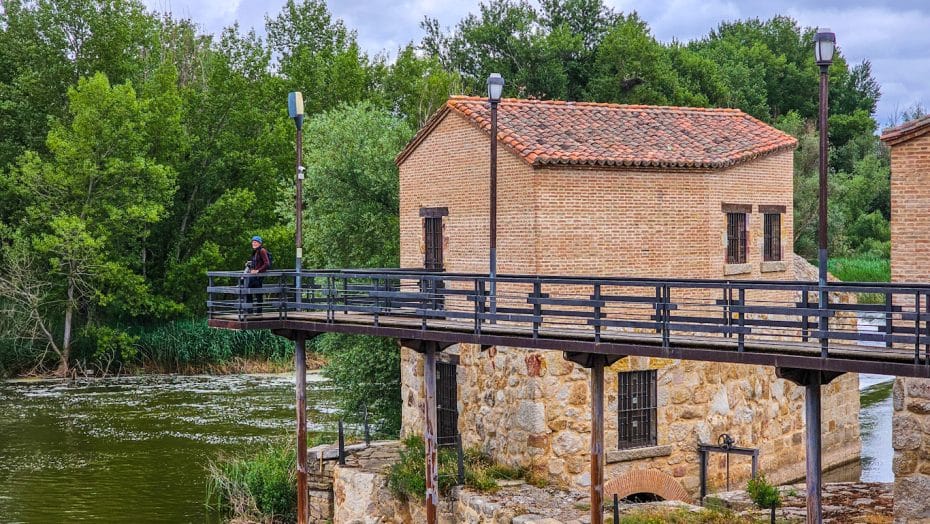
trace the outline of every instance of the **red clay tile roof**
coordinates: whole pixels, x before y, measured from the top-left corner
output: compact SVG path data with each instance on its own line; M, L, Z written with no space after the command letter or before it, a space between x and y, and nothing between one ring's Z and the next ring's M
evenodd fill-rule
M895 127L884 129L880 139L890 145L894 145L917 137L930 132L930 114L910 121Z
M736 109L720 109L505 99L500 102L498 117L499 139L532 166L692 169L709 169L724 168L768 154L794 148L797 142L794 138ZM485 97L452 97L421 129L394 161L400 165L449 112L459 114L487 133L490 128L490 109Z

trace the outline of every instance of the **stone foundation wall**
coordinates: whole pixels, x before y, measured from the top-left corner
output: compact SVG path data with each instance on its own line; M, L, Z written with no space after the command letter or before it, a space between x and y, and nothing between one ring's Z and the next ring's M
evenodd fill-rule
M892 444L894 449L893 470L895 475L894 502L895 523L930 523L930 452L930 380L898 377L893 388Z
M628 356L605 370L605 440L608 480L632 470L654 468L671 476L694 497L699 491L698 443L715 443L722 432L732 435L740 447L760 447L760 467L773 482L788 482L804 477L804 412L803 389L776 377L773 368ZM478 447L502 463L529 467L555 484L578 489L589 485L590 408L588 371L564 359L559 352L500 347L482 351L475 345L463 344L458 348L460 361L458 369L459 426L465 447ZM618 371L657 369L658 421L658 447L617 450L617 423ZM824 464L827 468L858 459L860 450L858 375L844 375L823 389ZM404 434L422 434L422 357L405 348L402 352L402 375L404 407ZM725 456L716 454L710 457L707 480L712 491L725 483ZM750 458L730 456L731 485L749 477Z

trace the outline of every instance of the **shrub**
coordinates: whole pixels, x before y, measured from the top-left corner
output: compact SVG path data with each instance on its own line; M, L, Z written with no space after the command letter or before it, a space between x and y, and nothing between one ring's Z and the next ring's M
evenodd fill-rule
M224 459L210 464L209 468L210 476L207 495L208 503L229 514L240 517L256 519L267 522L292 522L296 519L297 509L296 466L296 452L292 446L272 446L252 456Z
M348 422L360 423L359 415L366 408L373 418L379 436L395 438L399 433L401 423L400 350L395 340L385 338L332 334L326 334L314 340L314 349L327 358L327 363L323 369L323 374L338 391L337 397L342 418Z
M771 509L771 522L775 523L775 509L781 505L782 501L780 493L777 487L767 482L763 473L759 473L756 477L750 478L747 484L747 492L754 504L761 509Z
M417 435L404 439L399 461L393 465L388 476L388 487L395 496L401 499L422 499L425 494L425 445L423 439ZM496 464L486 455L474 448L464 451L464 467L465 485L483 492L492 492L499 489L498 480L526 479L527 473L524 468L515 468ZM438 453L438 462L439 492L444 495L448 494L457 482L457 456L454 448L442 447Z

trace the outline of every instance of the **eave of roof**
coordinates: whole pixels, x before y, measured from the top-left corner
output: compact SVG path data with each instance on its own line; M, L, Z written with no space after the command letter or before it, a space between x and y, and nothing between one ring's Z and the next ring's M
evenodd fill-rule
M895 145L916 138L925 134L930 133L930 114L926 116L910 121L895 127L889 128L884 130L880 138L884 142L889 145Z

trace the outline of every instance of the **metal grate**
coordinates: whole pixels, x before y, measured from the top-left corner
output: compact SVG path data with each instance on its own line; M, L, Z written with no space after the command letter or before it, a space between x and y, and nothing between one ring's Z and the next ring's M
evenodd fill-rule
M618 396L618 449L657 445L656 421L657 417L656 370L646 370L644 371L622 372L618 374L619 391Z
M731 264L741 264L746 262L747 244L747 213L727 213L727 246L726 263Z
M781 247L781 215L776 213L766 213L764 216L764 251L763 255L765 261L778 261L782 260Z
M439 271L443 270L442 233L442 217L428 217L424 219L425 256L424 263L425 269Z
M459 437L458 425L456 365L451 363L437 362L436 366L437 378L437 406L438 426L437 441L440 446L455 446Z

